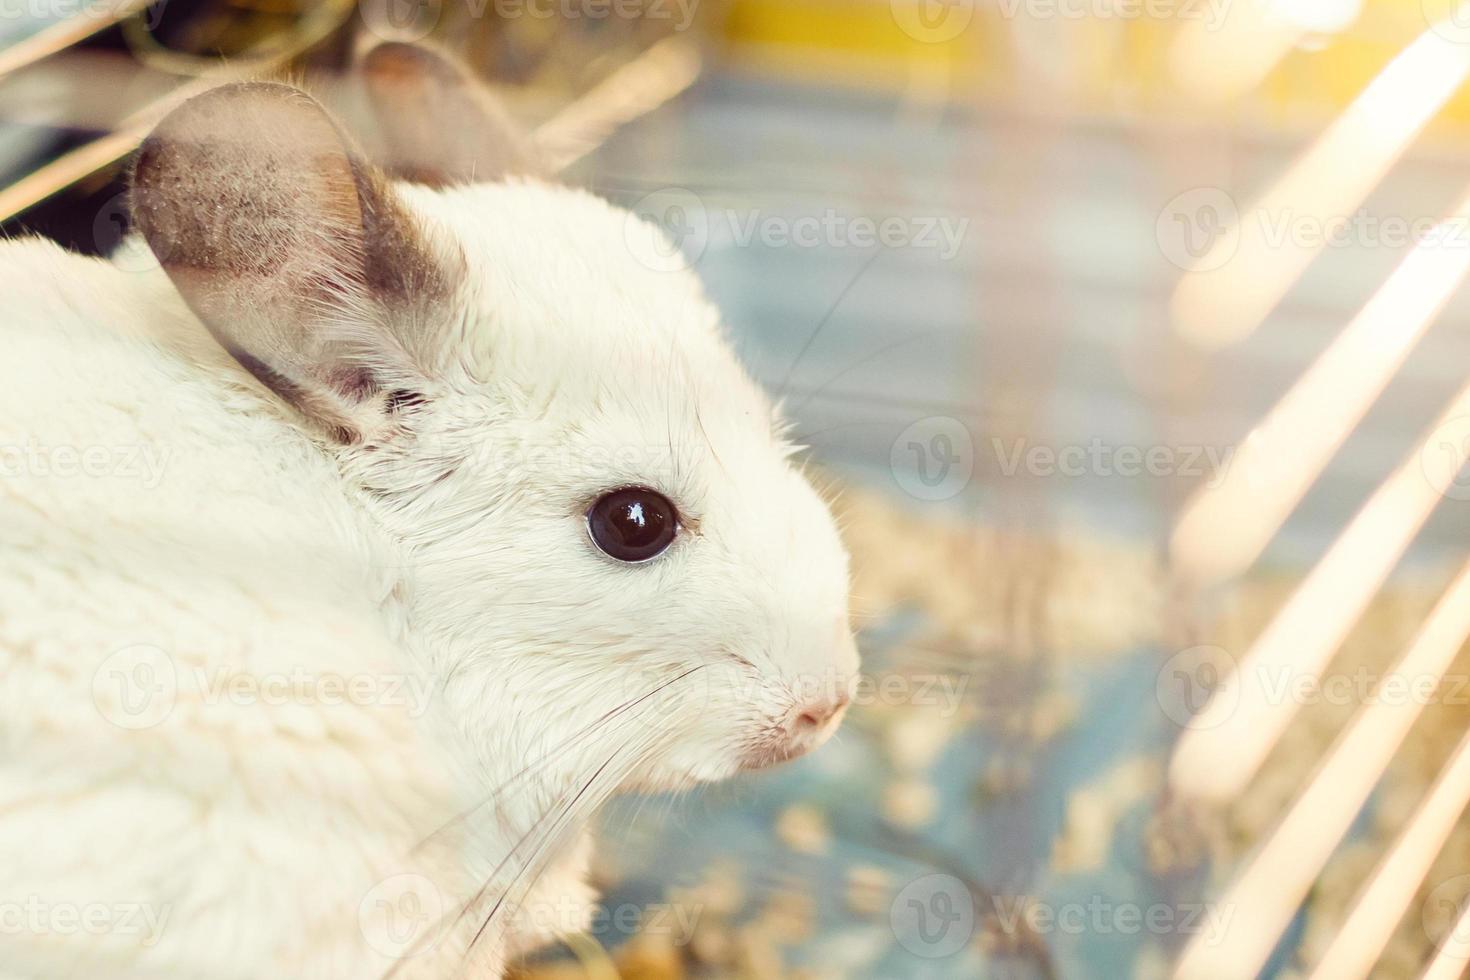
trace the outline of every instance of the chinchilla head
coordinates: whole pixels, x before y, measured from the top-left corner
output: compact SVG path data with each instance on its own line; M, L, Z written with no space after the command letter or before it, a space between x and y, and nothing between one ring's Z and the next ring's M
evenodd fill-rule
M134 221L183 299L233 359L260 383L261 408L311 436L340 476L342 493L399 555L388 600L405 649L439 682L444 715L491 772L535 762L568 777L612 765L621 785L680 786L791 758L821 743L838 724L858 663L848 621L846 556L827 508L794 464L778 413L733 356L696 277L642 260L670 247L661 230L589 194L530 176L531 155L469 77L445 58L421 48L389 43L368 54L361 71L379 118L372 166L326 110L303 91L281 83L236 83L195 96L168 115L141 147L134 169Z

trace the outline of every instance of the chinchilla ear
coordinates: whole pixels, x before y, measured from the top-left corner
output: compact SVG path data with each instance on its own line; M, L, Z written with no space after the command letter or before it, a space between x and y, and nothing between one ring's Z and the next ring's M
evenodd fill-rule
M383 153L382 165L396 178L437 187L456 184L492 181L514 175L539 175L546 171L531 142L519 132L495 97L467 68L446 54L421 45L387 41L369 50L359 66L373 109Z
M380 441L396 431L403 406L421 403L435 367L428 309L464 276L462 256L414 223L383 177L358 161L333 121L313 98L286 84L252 82L222 86L190 99L167 115L142 145L133 168L132 212L135 224L187 303L234 359L334 439L346 444Z

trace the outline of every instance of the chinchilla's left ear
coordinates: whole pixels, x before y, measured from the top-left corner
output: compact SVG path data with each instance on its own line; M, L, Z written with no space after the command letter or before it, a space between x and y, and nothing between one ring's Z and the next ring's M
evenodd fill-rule
M456 184L493 181L513 175L539 175L547 171L530 140L519 132L495 97L465 66L443 53L421 45L387 41L369 50L358 65L376 118L377 137L384 157L377 162L396 178L437 187Z
M386 180L363 162L320 104L299 90L277 83L251 82L223 86L192 98L167 115L141 146L133 168L132 209L134 222L182 296L224 348L243 366L334 441L344 444L379 442L399 430L404 406L423 404L443 356L433 311L465 277L462 255L415 220Z

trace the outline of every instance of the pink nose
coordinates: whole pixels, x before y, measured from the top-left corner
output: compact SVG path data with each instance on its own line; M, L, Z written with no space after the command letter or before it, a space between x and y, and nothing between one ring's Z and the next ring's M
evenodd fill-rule
M811 734L823 729L846 708L850 699L848 694L842 693L831 700L809 703L802 707L797 714L795 721L796 732L800 734Z

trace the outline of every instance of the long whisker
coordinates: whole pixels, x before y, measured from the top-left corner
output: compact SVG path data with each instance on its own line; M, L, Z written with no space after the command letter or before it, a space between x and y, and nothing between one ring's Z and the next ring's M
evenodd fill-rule
M607 758L582 785L570 801L560 808L560 812L543 834L543 838L549 838L561 824L561 820L573 810L576 804L609 766L619 753L621 748ZM462 908L456 923L472 908L479 903L499 873L520 848L545 821L545 816L529 829L490 874L473 899ZM463 958L467 962L473 954L475 947L504 904L506 898L521 878L519 872L502 892L468 943ZM522 865L522 871L530 865L529 861Z
M469 943L464 955L467 960L472 954L475 946L524 879L527 883L521 893L522 900L543 872L552 852L551 846L574 820L578 813L578 805L618 756L628 752L630 746L621 746L613 752L552 819L546 830L540 835L533 850L504 889ZM628 767L619 774L619 778L606 780L583 808L589 813L601 806L628 774L644 762L652 749L658 745L660 732L650 732ZM508 859L508 855L491 875L474 900L466 905L465 912L477 904ZM532 826L511 851L512 855L527 841L536 828ZM536 826L547 821L544 816Z
M562 803L570 789L570 785L554 800L552 809L535 821L508 850L502 858L486 876L483 883L472 897L460 905L448 927L443 924L448 917L448 912L434 928L426 931L407 952L405 956L392 966L383 976L383 980L391 980L408 960L419 951L418 947L425 942L433 942L453 930L484 898L486 893L510 861L514 858L521 848L553 813L565 812L567 804ZM467 961L472 954L475 943L484 932L488 920L479 929L462 954L461 961ZM582 786L577 794L578 798L607 766L606 761ZM496 904L497 909L506 896L503 891Z
M936 328L926 328L911 332L908 336L883 346L858 359L841 370L811 392L799 403L791 409L791 415L795 415L817 397L823 394L831 384L861 366L891 351L923 339L936 332Z
M874 263L883 250L879 249L874 251L842 289L816 325L792 361L778 390L775 401L779 402L784 396L797 368L833 315L851 290Z
M415 853L439 835L461 823L496 798L496 796L549 762L562 751L596 732L604 725L616 719L676 683L703 668L706 664L699 664L679 674L642 695L605 713L597 719L548 748L542 755L525 766L493 789L485 798L454 817L420 841L410 853Z
M482 902L486 893L509 863L538 830L551 821L529 858L499 897L484 923L479 927L463 954L465 961L472 955L474 947L513 888L540 856L548 851L547 846L571 819L576 805L617 756L628 751L631 745L638 745L638 755L623 777L644 762L665 732L652 729L641 741L622 745L584 782L570 801L563 802L571 786L560 794L549 809L527 829L490 872L475 895L461 905L448 929L437 928L426 932L419 942L440 936L457 926L471 910ZM593 734L601 733L608 724L620 721L624 724L638 721L639 716L628 714L655 695L695 673L706 665L699 664L660 684L646 693L607 712L601 717L549 749L540 757L503 782L483 800L453 818L414 847L410 853L417 852L430 840L464 820L497 797L499 793L544 764L561 750ZM599 806L621 782L622 778L610 781L604 791L593 799ZM414 950L410 950L407 956L383 975L383 980L391 980ZM532 881L539 877L539 869Z

